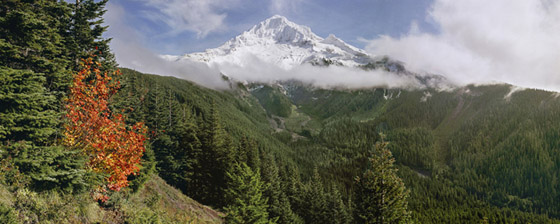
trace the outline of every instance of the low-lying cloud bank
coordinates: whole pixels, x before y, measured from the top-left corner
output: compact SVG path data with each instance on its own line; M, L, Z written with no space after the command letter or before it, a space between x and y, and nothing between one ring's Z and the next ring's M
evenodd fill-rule
M339 66L322 67L305 64L287 70L275 65L262 61L255 57L251 59L246 59L244 67L232 64L226 64L212 65L213 69L223 71L224 74L236 80L242 80L250 82L257 82L270 83L278 81L284 81L295 80L323 88L349 88L353 89L373 87L400 88L421 88L422 86L417 79L412 76L399 75L379 70L371 71L366 71L362 69Z
M494 0L490 1L484 0L461 1L447 0L435 0L429 13L430 19L441 29L437 35L420 31L412 24L410 33L399 38L384 36L368 41L366 49L370 53L378 55L388 55L398 60L406 62L407 68L441 74L454 82L462 84L476 83L481 84L487 83L504 82L525 87L538 88L556 91L560 91L560 0L534 0L526 1Z

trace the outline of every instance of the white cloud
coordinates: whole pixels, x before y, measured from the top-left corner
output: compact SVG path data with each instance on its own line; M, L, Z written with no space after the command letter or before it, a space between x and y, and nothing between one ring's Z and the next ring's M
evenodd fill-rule
M160 57L156 54L145 48L135 42L129 42L118 39L113 39L111 46L116 53L117 60L121 67L130 68L144 73L155 74L165 76L171 76L192 81L198 84L209 88L220 89L225 89L229 88L227 83L221 78L220 71L209 68L206 64L194 62L190 62L178 63L166 60Z
M473 0L469 1L435 0L429 13L430 19L440 26L440 32L436 34L422 32L413 24L410 31L407 35L397 38L382 36L369 42L366 47L369 52L380 55L388 55L402 61L406 62L409 68L442 74L454 81L461 84L472 83L489 83L495 81L505 82L526 87L540 88L559 91L560 87L560 1L556 0L513 1L509 0Z
M167 25L176 33L186 31L196 32L199 38L203 38L209 33L225 29L224 24L224 19L226 18L227 14L222 11L236 5L238 1L232 0L139 0L146 5L155 9L154 11L146 11L145 16L154 21L164 22Z
M169 76L173 76L184 79L193 81L199 84L210 88L221 89L228 88L228 84L222 80L219 71L211 69L206 64L192 62L180 63L176 63L165 60L160 57L156 53L149 50L140 43L140 35L132 28L123 23L123 18L126 14L125 10L120 6L115 4L109 3L107 6L107 12L105 16L105 20L110 26L108 31L109 35L113 36L113 40L110 43L112 51L115 53L116 59L120 66L137 70L141 72Z
M213 70L221 71L228 76L236 80L244 80L250 82L258 82L269 83L277 81L282 81L297 80L317 87L326 88L346 88L355 89L376 87L417 89L424 88L415 77L409 76L401 76L397 74L386 72L381 70L367 71L357 68L338 66L321 67L308 64L304 64L290 69L284 69L275 64L264 62L256 57L245 57L243 66L226 63L215 64L212 66Z
M274 14L288 15L292 12L296 11L303 1L304 0L270 0L269 11Z

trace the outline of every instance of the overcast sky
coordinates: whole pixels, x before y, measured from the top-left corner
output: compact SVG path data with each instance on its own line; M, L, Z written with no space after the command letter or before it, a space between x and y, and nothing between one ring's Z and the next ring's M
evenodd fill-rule
M218 46L263 20L275 14L283 15L293 22L310 27L318 35L324 37L331 33L353 45L365 49L373 55L388 55L406 63L406 68L440 74L459 84L505 82L521 86L560 91L560 0L360 0L148 0L120 0L110 2L107 7L106 22L110 27L107 36L113 38L112 47L121 65L145 64L147 60L152 60L152 67L158 64L153 62L153 54L181 54L201 51Z

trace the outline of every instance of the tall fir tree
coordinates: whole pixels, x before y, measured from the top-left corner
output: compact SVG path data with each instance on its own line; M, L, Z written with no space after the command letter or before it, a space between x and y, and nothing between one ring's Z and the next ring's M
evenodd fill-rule
M201 151L201 155L199 159L200 167L200 171L195 177L200 184L200 188L193 191L193 197L203 203L220 207L226 206L223 199L224 192L226 188L226 173L231 171L235 160L233 141L222 126L220 117L216 108L215 102L213 103L209 113L205 117L205 122L202 130L200 139L202 144Z
M236 160L239 162L244 162L248 165L253 169L259 168L260 162L258 144L252 139L251 139L246 136L245 136L241 138L236 156Z
M328 211L327 213L330 218L332 224L344 224L353 223L352 217L349 205L345 204L342 198L340 191L339 191L334 184L331 188L330 192L327 196L327 207Z
M160 134L165 130L163 126L165 122L165 107L164 102L165 94L163 89L159 84L155 84L147 94L147 105L145 113L152 115L147 117L146 121L154 133L155 137Z
M83 179L84 171L80 162L80 154L73 151L68 151L59 145L61 133L62 101L71 80L71 72L67 69L70 63L64 56L67 52L62 35L66 30L65 18L71 13L65 2L51 1L32 1L10 0L2 3L0 8L0 80L1 84L0 97L2 108L0 112L0 140L3 153L2 157L11 157L21 172L31 178L31 186L37 190L56 188L67 190L75 190L84 186Z
M261 176L263 181L269 185L263 192L264 196L268 198L268 210L270 217L278 223L300 223L300 221L294 213L291 208L288 198L283 190L282 185L281 179L279 175L279 170L276 164L276 162L273 156L269 154L263 152L261 155Z
M303 214L306 208L304 204L303 194L303 190L304 186L299 175L299 170L295 167L291 165L286 165L283 169L279 170L280 177L282 178L282 184L283 182L282 188L285 193L296 220L297 221L293 223L304 223L303 216L300 214Z
M68 18L67 25L67 32L63 35L65 44L67 49L67 58L72 61L71 68L76 71L79 67L79 62L83 59L89 58L92 53L98 56L94 59L102 64L103 71L110 71L115 69L117 65L114 56L111 52L109 46L110 38L106 39L102 37L103 33L107 30L108 26L103 26L103 15L106 13L105 6L109 0L94 1L96 0L76 0L74 4L68 4L72 11Z
M53 138L57 132L57 126L59 122L57 118L60 114L53 105L57 100L55 96L45 88L46 81L45 77L32 71L26 70L17 70L3 67L0 71L0 93L2 96L0 102L3 106L0 110L1 115L0 118L0 140L5 141L27 141L39 146L45 146L53 144Z
M45 88L60 100L63 93L71 82L71 74L66 69L70 62L64 56L67 50L64 45L64 40L61 35L65 30L64 18L71 12L64 4L56 1L35 1L9 0L3 2L0 6L0 66L16 69L30 70L45 77Z
M393 164L395 161L391 153L387 148L387 142L382 141L377 143L376 142L374 154L369 158L368 168L362 175L356 178L355 197L355 218L358 223L406 223L410 221L410 214L407 209L408 203L408 193L403 182L397 175L397 170Z
M52 93L48 92L44 86L47 79L43 76L28 70L2 69L0 71L0 102L3 106L0 110L0 148L3 157L11 157L18 169L31 179L31 187L37 190L44 190L58 188L67 191L83 190L86 185L84 181L85 171L82 169L86 159L77 151L69 151L58 145L56 137L59 112L50 106L56 103L56 98Z
M237 163L234 167L232 171L227 173L229 186L226 192L226 198L229 205L225 208L226 214L225 223L238 224L258 224L275 223L269 219L267 209L267 199L263 194L263 192L266 187L265 183L260 178L259 171L258 169L254 171L245 163Z
M202 168L199 160L201 153L201 143L198 134L199 130L190 108L185 110L184 111L184 118L179 120L175 131L177 135L179 145L178 154L178 158L181 165L178 173L181 177L181 181L178 186L183 189L186 194L192 189L196 189L199 185L193 181L196 172L197 172Z
M305 209L300 214L306 223L328 223L331 221L328 212L325 189L317 168L315 168L310 182L306 183L304 190L303 199L302 197Z
M201 165L199 160L201 157L201 143L198 136L199 131L195 119L191 114L190 109L187 109L184 119L180 119L167 134L160 134L154 143L154 147L157 148L156 156L158 161L158 167L160 175L165 180L185 193L190 194L200 188L200 180L197 175L202 171Z

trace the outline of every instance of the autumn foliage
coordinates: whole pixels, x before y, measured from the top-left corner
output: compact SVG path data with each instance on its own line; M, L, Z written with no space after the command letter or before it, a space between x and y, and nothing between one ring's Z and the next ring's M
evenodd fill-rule
M144 151L144 143L146 139L146 129L143 122L130 126L125 123L125 117L121 114L112 112L108 105L111 97L119 88L121 84L112 77L120 75L119 70L110 74L100 71L100 62L94 62L92 58L82 60L80 71L74 75L73 84L66 104L67 116L68 121L65 128L65 145L75 148L82 149L88 158L87 166L95 172L106 175L106 185L99 188L117 191L128 185L127 177L138 171L141 158Z

